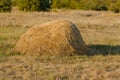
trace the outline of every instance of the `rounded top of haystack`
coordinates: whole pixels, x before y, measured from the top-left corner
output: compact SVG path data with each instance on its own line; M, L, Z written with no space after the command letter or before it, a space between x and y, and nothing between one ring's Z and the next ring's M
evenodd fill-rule
M82 38L78 28L77 28L75 24L74 25L71 21L65 20L53 20L55 21L46 22L48 23L38 24L36 25L30 29L20 37L20 39L17 43L14 49L22 54L33 55L64 55L85 54L89 52L91 50L86 47L84 42Z

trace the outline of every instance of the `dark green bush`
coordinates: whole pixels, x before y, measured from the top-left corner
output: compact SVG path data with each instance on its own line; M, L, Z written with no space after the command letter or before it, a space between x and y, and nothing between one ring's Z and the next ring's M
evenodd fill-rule
M0 0L0 12L10 12L12 8L12 0Z
M49 0L40 0L40 10L43 11L48 11L51 7L51 2L50 4Z
M76 9L91 10L95 10L99 11L104 10L108 10L113 11L117 13L120 12L120 0L52 0L52 8L56 8L59 9L63 8L70 9Z
M59 9L63 8L70 9L79 9L79 4L80 0L52 0L52 7L53 9L58 8Z
M20 10L25 11L45 11L49 10L50 6L49 4L49 0L18 0L17 3L18 6Z
M108 8L106 4L106 1L104 0L81 0L80 3L80 9L91 10L98 10L96 11L104 10L108 10Z
M119 13L120 11L120 0L113 0L111 3L111 5L110 10L116 12L114 13Z

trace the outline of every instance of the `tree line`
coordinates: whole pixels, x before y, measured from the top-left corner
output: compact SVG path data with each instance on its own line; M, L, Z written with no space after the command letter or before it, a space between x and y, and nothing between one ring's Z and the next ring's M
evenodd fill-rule
M48 11L52 9L63 9L61 8L67 9L71 9L86 10L95 10L99 11L103 10L108 11L113 11L117 13L119 13L120 9L120 0L0 0L0 12L11 12L12 8L12 7L17 6L19 10L27 12L25 11Z

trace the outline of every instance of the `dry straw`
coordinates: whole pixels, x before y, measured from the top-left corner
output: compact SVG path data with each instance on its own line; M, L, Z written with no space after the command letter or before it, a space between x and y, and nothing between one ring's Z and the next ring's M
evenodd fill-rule
M22 53L20 54L33 55L68 55L85 54L89 54L93 53L91 52L92 50L86 47L86 46L76 25L71 22L67 20L56 20L54 21L53 21L46 23L38 25L37 25L33 27L21 36L19 41L17 43L14 49L16 51Z

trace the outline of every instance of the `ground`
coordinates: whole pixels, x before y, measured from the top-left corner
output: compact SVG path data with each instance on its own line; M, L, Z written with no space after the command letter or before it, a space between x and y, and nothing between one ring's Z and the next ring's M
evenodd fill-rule
M106 12L100 11L102 12L92 11L80 11L74 10L72 11L66 11L46 12L34 12L24 13L20 12L4 13L0 13L0 80L120 80L120 28L120 13L116 14L112 12ZM79 55L73 56L27 56L21 55L18 53L13 52L13 48L18 40L22 34L28 30L31 27L36 24L38 24L50 21L57 19L66 19L71 21L77 25L85 42L87 46L98 51L95 56Z

